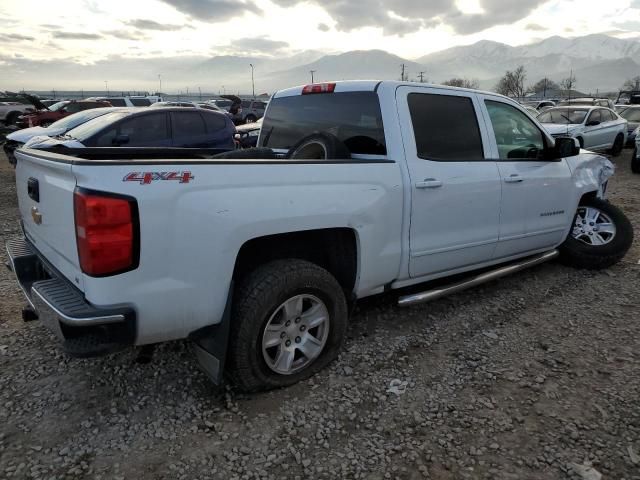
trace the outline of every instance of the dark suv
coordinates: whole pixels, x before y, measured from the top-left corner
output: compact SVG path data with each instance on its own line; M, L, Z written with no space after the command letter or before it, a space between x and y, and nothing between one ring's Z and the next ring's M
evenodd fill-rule
M66 147L70 148L121 147L158 147L235 149L234 135L236 131L231 119L223 113L201 109L168 107L155 109L141 109L133 108L109 113L89 121L69 131L64 135L56 137L36 137L25 145L30 148Z
M42 109L35 112L20 116L17 120L16 125L20 128L39 126L46 128L56 121L67 116L81 111L95 108L108 107L113 106L108 102L105 101L82 100L78 101L61 101L54 104L46 109Z

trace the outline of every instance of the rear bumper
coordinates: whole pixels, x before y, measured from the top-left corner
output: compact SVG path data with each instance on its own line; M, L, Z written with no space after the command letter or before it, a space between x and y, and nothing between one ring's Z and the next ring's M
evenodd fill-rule
M35 248L23 236L7 242L6 248L9 261L8 266L15 274L18 282L29 304L44 324L62 342L63 348L69 354L80 357L98 356L114 352L133 344L135 340L135 312L130 307L95 307L85 300L83 294L39 256Z

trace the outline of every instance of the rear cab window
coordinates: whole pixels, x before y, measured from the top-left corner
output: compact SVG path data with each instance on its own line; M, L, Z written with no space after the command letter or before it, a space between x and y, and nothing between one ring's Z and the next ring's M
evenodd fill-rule
M152 102L148 99L144 98L131 98L130 100L133 106L139 107L143 107L150 106Z
M387 154L381 110L377 93L369 91L355 91L321 94L299 95L273 98L270 103L262 127L258 145L278 150L288 150L305 137L318 132L326 132L334 135L345 144L352 154L383 155Z

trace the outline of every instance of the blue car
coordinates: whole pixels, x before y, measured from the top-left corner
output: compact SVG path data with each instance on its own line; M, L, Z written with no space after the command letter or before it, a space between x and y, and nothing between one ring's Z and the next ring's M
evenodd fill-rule
M161 109L130 109L109 113L89 121L69 131L63 135L52 137L35 136L24 145L29 148L48 148L62 146L71 148L120 147L156 147L233 149L235 147L234 136L236 131L232 120L225 114L210 110L187 108L165 108Z

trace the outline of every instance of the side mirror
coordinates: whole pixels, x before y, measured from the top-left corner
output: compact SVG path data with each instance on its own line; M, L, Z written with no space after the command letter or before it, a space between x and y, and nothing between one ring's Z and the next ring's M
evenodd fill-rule
M129 135L125 134L119 134L112 140L112 144L115 146L119 146L127 144L130 140Z
M596 126L600 124L602 122L595 120L594 121L590 121L586 123L586 126Z
M555 145L553 149L553 158L564 158L578 155L580 152L580 148L578 140L574 138L570 137L557 137L555 140Z

